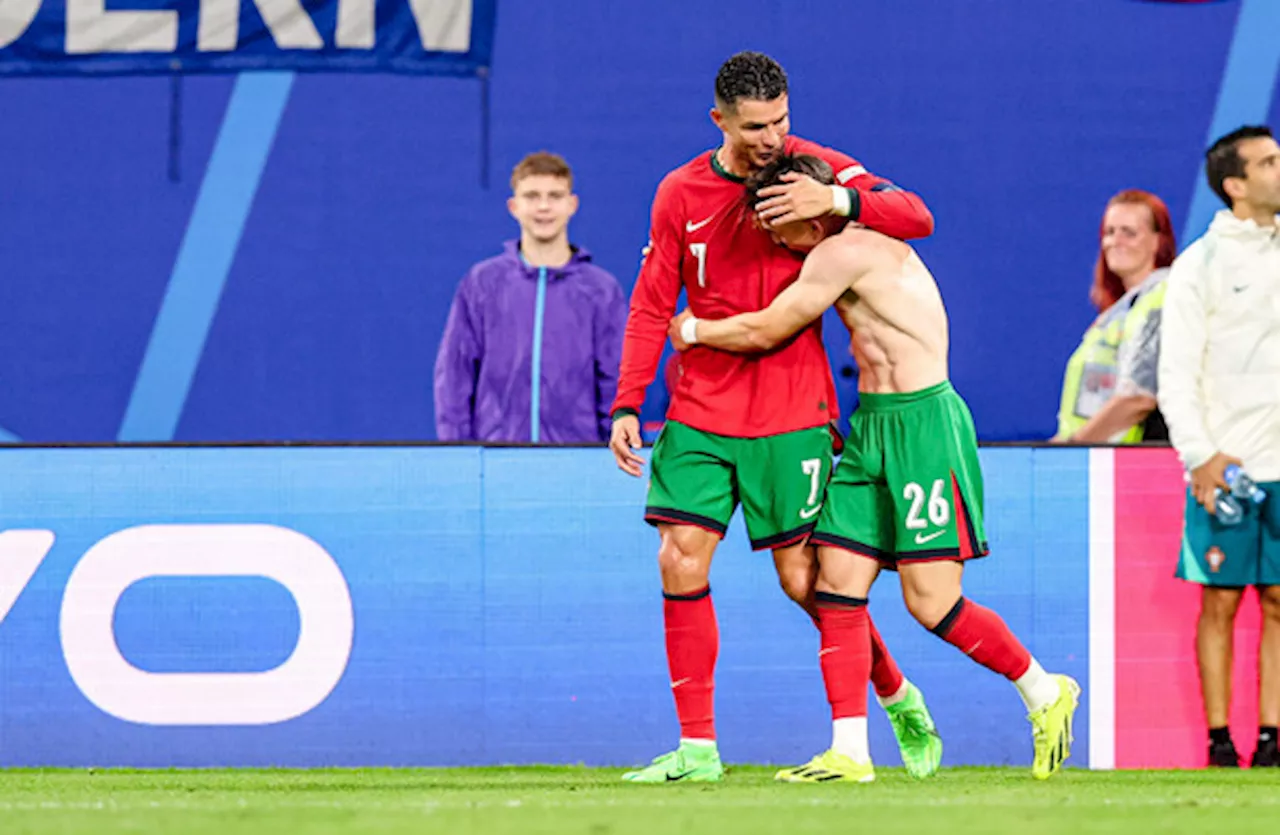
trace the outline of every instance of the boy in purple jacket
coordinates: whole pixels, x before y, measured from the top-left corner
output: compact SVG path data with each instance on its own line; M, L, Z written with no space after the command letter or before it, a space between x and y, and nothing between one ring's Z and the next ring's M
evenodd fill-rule
M590 253L569 243L568 222L578 208L570 167L559 155L539 151L526 157L513 170L508 208L521 227L520 241L507 241L502 254L474 265L457 288L436 359L434 389L437 438L442 441L576 443L608 441L611 429L610 407L615 393L628 302L613 275L591 263Z

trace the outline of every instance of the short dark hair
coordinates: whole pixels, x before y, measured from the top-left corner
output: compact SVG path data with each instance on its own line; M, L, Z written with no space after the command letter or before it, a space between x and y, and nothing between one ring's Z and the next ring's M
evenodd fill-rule
M793 172L809 176L821 183L829 185L836 183L832 167L825 161L815 156L804 154L793 155L784 153L773 160L764 167L750 176L746 182L748 204L753 206L759 201L758 192L762 189L782 183L782 175Z
M715 84L715 96L718 107L734 108L739 100L771 101L788 92L788 83L785 71L774 59L760 52L744 51L732 56L722 64L717 74Z
M566 179L572 189L573 179L571 168L562 156L546 151L539 151L527 155L514 167L511 178L511 186L514 193L519 182L526 177L542 175Z
M1265 126L1243 126L1217 139L1205 153L1206 175L1210 186L1214 192L1228 207L1232 206L1232 200L1225 191L1224 182L1227 177L1245 177L1245 161L1239 156L1238 147L1240 142L1247 139L1273 137L1272 129Z

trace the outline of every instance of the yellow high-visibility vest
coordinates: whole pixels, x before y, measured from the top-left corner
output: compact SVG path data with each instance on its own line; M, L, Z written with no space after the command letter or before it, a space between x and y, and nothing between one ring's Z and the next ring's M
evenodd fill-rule
M1117 383L1120 350L1125 338L1136 338L1153 312L1162 306L1165 294L1165 270L1161 270L1133 289L1100 315L1085 333L1079 345L1068 360L1065 372L1058 417L1058 436L1067 438L1085 425L1114 394ZM1144 428L1140 422L1110 439L1112 443L1136 443L1142 440Z

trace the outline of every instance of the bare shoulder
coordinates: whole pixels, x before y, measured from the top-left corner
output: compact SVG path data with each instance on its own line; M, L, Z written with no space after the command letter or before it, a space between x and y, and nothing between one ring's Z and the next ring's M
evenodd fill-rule
M912 254L912 248L904 242L865 227L850 225L839 233L826 239L813 250L809 257L819 256L824 263L849 269L864 269L875 266L901 262Z
M854 224L850 224L838 234L830 238L834 242L838 242L842 247L863 249L891 254L904 255L911 250L910 246L902 241L872 229Z

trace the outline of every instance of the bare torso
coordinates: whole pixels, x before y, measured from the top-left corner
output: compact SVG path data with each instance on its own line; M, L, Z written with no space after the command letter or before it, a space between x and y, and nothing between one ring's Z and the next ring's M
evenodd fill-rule
M864 228L851 227L823 241L811 255L826 247L851 247L863 269L850 276L850 287L836 303L837 311L851 334L851 349L860 369L859 391L871 393L901 393L924 389L948 379L948 318L934 278L910 245Z

